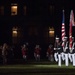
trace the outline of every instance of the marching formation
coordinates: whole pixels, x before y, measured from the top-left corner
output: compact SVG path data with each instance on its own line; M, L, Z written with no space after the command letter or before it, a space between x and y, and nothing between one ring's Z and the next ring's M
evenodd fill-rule
M64 9L63 11L63 15L62 26L62 30L61 28L62 32L61 30L62 34L62 37L60 40L57 36L55 39L55 41L54 45L50 44L48 48L48 50L47 48L45 54L49 61L56 61L58 64L58 66L61 66L62 63L65 63L65 66L69 66L69 62L70 63L74 64L72 65L75 66L75 46L74 37L72 35L72 26L74 26L75 25L74 22L74 17L73 10L71 10L70 19L69 34L69 40L68 42L68 37L66 37L65 27L64 16ZM24 45L20 47L21 52L20 52L22 55L23 60L25 61L29 60L28 59L29 54L28 56L29 51L32 51L33 53L29 55L33 55L36 61L40 61L41 55L42 57L41 53L45 53L41 51L43 50L39 44L36 44L34 48L30 48L32 47L29 48L29 46L28 42L27 44L22 44ZM13 60L15 56L13 55L15 55L14 51L15 53L14 49L17 50L18 48L17 46L16 49L13 45L13 47L8 46L5 42L1 47L0 45L0 57L2 60L3 64L6 64L8 62L12 62L12 58ZM60 41L62 39L61 43Z
M70 50L68 39L68 37L64 37L64 41L59 42L61 41L60 40L57 36L55 39L55 43L53 48L53 45L49 45L48 49L46 51L46 56L47 56L49 61L54 61L58 62L58 66L61 66L62 62L65 63L65 66L69 66L69 62L70 63L74 64L72 65L75 66L75 46L74 37L72 37L72 49ZM12 63L12 58L16 56L13 55L15 55L13 51L14 49L11 47L7 47L9 46L5 43L4 42L3 46L0 47L0 48L2 52L1 56L2 54L3 64L7 64L5 63L10 62L9 60L11 60ZM36 61L40 61L42 49L40 46L41 45L36 44L38 45L35 45L34 50L34 57ZM28 54L29 46L28 48L26 44L25 43L22 47L21 45L21 51L24 62L28 61ZM64 43L63 47L62 44L62 43Z
M57 63L58 61L58 66L61 66L61 63L64 62L65 62L65 66L69 66L69 61L74 64L72 65L75 66L75 46L74 37L72 37L72 50L70 52L69 43L67 40L69 38L65 37L64 40L65 41L62 41L64 44L63 48L62 45L59 41L59 38L56 37L54 49L54 58Z
M64 61L65 62L65 66L69 66L69 61L74 64L72 65L75 66L75 46L74 37L72 37L72 26L75 26L74 21L74 14L72 9L70 15L70 20L69 33L69 40L68 42L68 37L64 36L66 35L65 28L64 15L64 9L63 11L62 24L62 30L61 28L62 32L61 30L62 34L62 38L61 38L62 40L63 41L59 42L59 38L56 37L56 39L54 49L55 50L54 57L56 62L58 62L58 66L61 66L61 62Z

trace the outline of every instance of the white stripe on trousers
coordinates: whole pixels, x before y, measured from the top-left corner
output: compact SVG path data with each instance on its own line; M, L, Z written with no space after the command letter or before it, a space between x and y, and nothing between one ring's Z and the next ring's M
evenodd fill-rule
M73 55L72 53L73 65L74 67L75 65L75 52Z
M58 66L61 66L61 54L58 54Z
M65 59L65 55L63 51L61 54L61 55L63 62Z
M69 65L68 60L68 53L65 53L65 66L68 66Z
M72 56L72 54L68 53L68 57L69 57L71 63L73 61Z
M54 57L56 62L58 61L58 53L54 53Z

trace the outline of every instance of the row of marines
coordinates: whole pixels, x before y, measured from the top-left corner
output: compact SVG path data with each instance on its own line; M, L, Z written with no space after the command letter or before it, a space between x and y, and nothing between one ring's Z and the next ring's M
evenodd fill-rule
M64 60L65 64L65 66L69 66L69 60L73 65L74 67L75 65L75 46L74 37L72 37L72 49L70 49L68 39L66 36L64 39L64 41L60 42L60 39L56 37L55 39L54 52L54 58L57 63L58 61L58 66L61 66L61 64ZM64 43L63 47L62 44L62 43Z
M61 66L62 61L66 62L65 63L65 66L69 66L69 61L74 64L72 65L75 66L75 47L74 36L72 39L72 48L70 51L68 39L69 38L65 37L64 40L65 41L60 42L60 39L56 37L55 40L54 51L52 49L49 53L50 48L49 50L48 48L47 55L50 53L51 56L54 52L54 54L55 55L51 57L54 57L55 61L58 62L58 66ZM37 61L40 61L40 53L41 49L39 45L36 45L34 52L34 56ZM7 53L6 52L7 47L5 43L3 46L2 52L3 60L4 63L7 61L6 56ZM22 48L22 54L24 59L28 58L27 57L27 49L29 48L26 48L26 45L23 45ZM64 43L64 46L62 46L62 42ZM51 48L51 46L48 47ZM6 53L6 54L5 55L5 53ZM52 60L53 60L53 59L52 58Z

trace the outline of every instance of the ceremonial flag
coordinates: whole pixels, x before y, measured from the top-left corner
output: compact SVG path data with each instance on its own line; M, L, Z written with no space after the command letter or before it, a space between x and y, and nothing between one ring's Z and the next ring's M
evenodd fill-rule
M64 14L64 10L61 12L63 12L62 21L62 27L61 31L62 37L61 35L62 41L64 41L65 33L65 19ZM62 46L64 46L64 42L62 42Z
M69 45L70 51L72 48L72 26L75 26L74 21L74 15L73 10L71 10L70 17L70 21L69 34Z

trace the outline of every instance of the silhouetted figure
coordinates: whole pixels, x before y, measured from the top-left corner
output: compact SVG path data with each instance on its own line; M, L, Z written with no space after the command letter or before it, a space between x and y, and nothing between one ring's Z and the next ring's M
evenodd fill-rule
M34 58L35 56L36 61L40 61L40 53L41 49L39 45L36 45L34 53Z
M6 43L3 44L2 52L3 64L7 64L7 51L8 47Z
M53 61L53 51L52 47L54 46L50 45L49 46L47 52L47 56L49 61Z
M25 62L26 60L27 62L27 50L28 50L25 44L22 46L22 56Z

